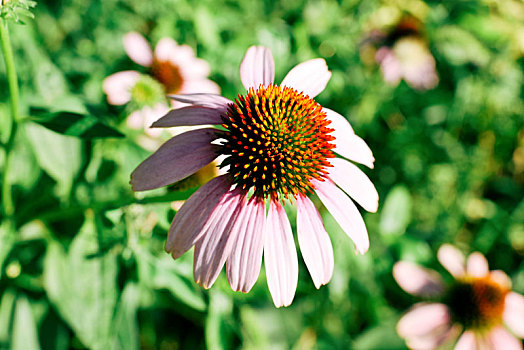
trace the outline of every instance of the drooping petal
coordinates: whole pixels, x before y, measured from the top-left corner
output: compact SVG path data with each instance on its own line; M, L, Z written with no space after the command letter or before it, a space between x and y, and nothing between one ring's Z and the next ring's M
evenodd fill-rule
M136 84L139 79L140 75L137 71L123 71L111 75L104 79L103 84L103 91L106 93L108 102L113 105L122 105L130 101L131 97L131 88Z
M175 136L162 145L159 149L139 165L132 173L130 182L134 191L144 191L168 185L181 180L197 171L209 163L216 158L216 150L217 146L210 143L216 138L216 129L205 128L191 131Z
M322 285L327 284L330 280L333 273L334 263L333 248L329 237L323 225L321 217L311 200L305 196L298 196L297 201L297 236L303 258L317 290Z
M507 331L507 330L500 326L498 326L489 332L487 336L487 342L491 345L490 349L500 350L523 350L522 342Z
M220 176L212 179L195 192L184 204L176 214L170 227L165 248L167 252L171 253L174 259L178 258L193 246L202 236L206 223L215 209L224 198L231 186L230 182L227 176Z
M379 196L373 184L367 176L355 165L341 158L333 158L329 160L333 167L328 169L330 178L350 196L362 206L366 210L370 212L376 212L378 208L378 204Z
M451 316L448 308L446 305L438 303L421 303L416 305L411 309L401 318L397 324L397 331L399 335L405 338L417 337L434 336L440 335L439 328L447 329L451 323Z
M477 340L474 332L472 331L465 331L460 337L458 340L457 344L455 346L455 350L477 350L478 348Z
M309 96L311 98L313 98L323 91L327 84L331 76L331 74L324 59L319 58L306 61L299 64L290 70L283 80L281 85L290 87Z
M264 250L264 259L268 286L276 307L286 306L290 305L294 297L298 280L298 260L292 232L291 226L284 209L280 203L275 201L270 201L269 210L265 227Z
M150 46L146 39L143 36L136 32L130 32L125 35L123 39L124 48L128 56L136 63L143 66L148 67L152 66L153 60L153 54Z
M434 271L426 269L407 261L400 261L395 264L393 268L393 275L397 283L407 292L414 295L426 297L440 295L444 290L444 285L442 280L438 274Z
M255 283L259 275L261 266L264 240L265 210L265 202L256 199L252 199L244 206L242 218L238 220L233 230L239 231L235 236L235 241L232 247L231 252L227 260L227 274L228 280L233 290L237 291L248 292Z
M371 150L364 140L355 134L347 119L338 113L327 108L323 107L323 111L326 112L327 119L331 121L329 127L335 130L330 134L335 137L334 143L336 147L333 151L348 159L364 165L370 168L374 168L374 158Z
M467 273L472 276L477 277L483 277L489 275L489 268L488 263L485 257L481 253L477 252L473 252L473 253L469 255L467 262Z
M201 238L195 243L194 262L193 270L195 281L206 289L212 286L219 274L227 258L230 254L232 245L236 239L239 229L235 229L236 223L243 220L242 215L244 211L242 209L245 205L244 195L236 191L231 191L225 195L206 222Z
M316 180L311 181L317 194L327 209L333 216L344 231L353 241L358 251L363 254L369 249L369 239L366 227L362 217L358 210L350 198L330 180L326 178L325 182Z
M240 75L242 83L246 89L252 88L256 89L261 85L266 87L274 82L274 62L272 54L268 48L261 46L251 46L247 51L242 61L240 68Z
M215 125L222 124L221 113L216 109L199 106L190 106L171 110L164 116L153 123L150 127L156 128L181 126L204 125L211 124Z
M234 102L222 96L216 94L204 93L192 93L194 94L174 95L168 95L168 97L174 100L185 103L206 107L215 109L223 113L227 112L228 106Z
M437 257L440 263L455 277L462 277L466 273L465 266L465 259L462 253L458 249L453 246L448 244L443 244L439 249L437 253Z
M505 306L503 316L504 321L513 333L521 338L524 338L524 297L521 295L514 292L511 292L506 295L505 302Z

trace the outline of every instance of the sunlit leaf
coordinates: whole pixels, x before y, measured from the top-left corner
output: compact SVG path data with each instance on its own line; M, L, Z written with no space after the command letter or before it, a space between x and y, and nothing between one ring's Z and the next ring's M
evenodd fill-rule
M34 317L32 313L30 305L27 299L23 296L19 296L17 299L16 304L12 334L11 349L16 350L34 350L41 349L38 340L37 328Z
M84 345L90 348L108 348L113 335L112 328L112 322L117 295L116 288L116 281L117 267L115 254L110 251L103 255L92 256L99 250L97 242L96 229L92 218L88 217L80 231L71 244L67 253L60 244L50 240L44 261L44 285L49 299L60 314L67 322Z
M139 287L134 283L130 282L125 287L123 291L116 311L114 327L114 349L127 349L131 350L135 349L139 349L139 331L136 313L139 307L140 295Z
M194 283L192 283L190 276L184 276L180 273L180 269L175 265L180 262L175 262L167 253L160 257L156 257L144 249L138 248L135 251L137 259L140 282L153 289L167 289L177 299L184 304L196 310L203 311L206 307L200 288Z
M209 311L208 312L205 323L205 337L207 346L210 350L211 348L220 349L230 349L231 347L230 341L232 336L231 331L232 331L231 326L227 324L231 322L233 307L232 301L219 290L215 289L210 291Z
M11 329L13 314L13 309L15 304L16 296L15 292L9 288L8 290L4 291L0 299L0 349L8 348L9 338L9 333Z
M411 214L412 204L411 195L408 189L401 185L396 185L390 192L386 198L381 212L380 229L383 234L392 235L398 235L404 233L411 220Z
M61 135L36 124L28 123L25 129L28 142L32 149L37 161L41 168L45 171L58 183L63 194L68 194L74 179L81 166L82 153L81 155L82 146L81 141L74 137Z

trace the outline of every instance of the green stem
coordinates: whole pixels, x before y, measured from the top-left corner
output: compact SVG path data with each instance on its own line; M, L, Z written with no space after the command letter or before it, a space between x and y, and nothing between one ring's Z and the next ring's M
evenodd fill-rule
M19 92L17 76L12 48L11 45L8 30L8 26L7 21L1 20L0 31L0 37L3 55L4 55L10 95L11 109L13 121L18 122L19 114L18 106L19 100Z
M11 107L11 128L8 136L8 140L5 145L5 159L4 168L2 174L2 201L4 213L6 217L12 220L15 210L11 185L8 180L9 167L11 162L11 151L13 147L17 128L17 124L19 120L19 112L18 108L19 104L19 92L17 76L14 61L13 53L9 37L7 21L0 20L0 43L5 62L9 88Z

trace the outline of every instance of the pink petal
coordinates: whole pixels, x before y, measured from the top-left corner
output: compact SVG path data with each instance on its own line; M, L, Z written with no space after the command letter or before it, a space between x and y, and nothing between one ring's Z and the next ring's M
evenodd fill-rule
M498 350L521 350L523 349L521 341L510 334L507 330L500 326L495 328L490 332L488 333L487 338L488 343L491 345L491 349Z
M172 64L176 64L179 68L181 74L185 81L186 82L204 78L208 76L210 72L210 68L209 64L205 60L194 57L183 61L179 55L178 55L170 59ZM184 45L180 47L187 46ZM203 90L199 92L204 92Z
M511 292L506 295L505 302L505 307L503 317L504 321L506 324L514 334L521 338L524 338L524 297L521 295L514 292Z
M336 147L335 152L348 159L365 165L370 168L374 168L374 158L371 150L364 140L357 136L346 118L338 113L326 108L322 108L325 113L326 111L327 119L331 121L329 127L334 129L331 135L335 137L334 143Z
M329 160L333 167L328 169L330 178L350 196L362 206L366 210L370 212L376 212L378 208L378 203L379 197L376 189L370 180L358 167L347 161L341 158L334 158Z
M472 331L465 331L460 337L458 340L457 344L455 346L455 350L476 350L478 349L477 344L477 340L474 332Z
M206 128L191 131L175 136L162 145L159 149L139 165L132 173L130 182L134 191L144 191L168 185L181 180L197 171L209 163L216 158L216 150L218 146L209 143L216 139L216 129Z
M242 61L240 68L240 76L243 84L246 89L252 88L256 89L261 85L266 87L274 82L274 61L270 49L262 46L251 46L247 51Z
M305 196L298 196L297 201L297 236L303 258L317 289L322 285L327 284L330 280L332 276L334 265L333 248L329 236L324 227L319 213L310 199Z
M179 52L177 52L178 46L174 40L170 38L161 38L157 43L154 53L155 58L159 61L170 61L170 59L178 54L182 54ZM190 52L190 57L194 57L193 50L188 47Z
M219 111L223 114L227 112L228 106L234 102L222 96L216 94L202 93L193 93L195 94L175 95L168 95L168 97L177 101L181 102L215 109Z
M235 241L232 247L230 255L227 260L227 272L228 280L233 290L237 291L248 292L252 287L258 278L261 266L264 240L265 210L265 202L257 199L252 199L242 209L243 215L242 219L238 220L233 230L238 231Z
M440 335L439 329L447 329L451 322L451 318L448 307L446 305L437 303L421 303L416 305L405 314L399 321L397 325L397 331L400 336L405 338L429 336L433 335L435 336Z
M268 286L276 307L286 306L290 305L294 297L298 279L298 261L291 226L284 209L280 203L276 201L270 201L269 210L265 228L264 253L264 257Z
M490 271L489 275L490 279L500 285L503 289L510 290L512 285L511 279L508 277L506 273L500 270L492 270L494 271Z
M333 216L344 231L353 241L358 251L363 254L369 249L369 240L366 227L362 217L358 210L349 197L342 191L330 180L327 179L323 182L316 180L311 181L315 189L315 191L327 209Z
M327 84L331 76L331 74L324 59L319 58L306 61L299 64L289 71L283 80L281 85L290 87L309 96L311 98L313 98L323 91Z
M375 56L376 61L380 63L380 67L385 81L391 85L397 85L402 77L403 72L401 63L396 57L393 51L386 47L381 47L377 52Z
M489 268L488 263L486 259L482 254L478 252L473 252L475 253L470 254L467 261L467 273L472 276L477 277L486 277L489 273Z
M130 32L125 35L123 39L124 48L128 56L136 63L143 66L148 67L152 65L153 61L153 54L151 48L149 44L143 36L136 32Z
M451 349L450 343L454 342L457 338L462 332L462 326L456 324L452 325L447 323L446 325L439 327L432 332L418 337L411 337L406 339L406 342L409 348L414 349L419 349L423 350L428 349Z
M463 255L458 249L453 246L448 244L443 244L439 249L437 253L437 257L440 263L455 277L460 277L464 276L466 272L465 267L465 260Z
M238 229L234 229L238 221L242 221L242 209L245 205L244 196L238 192L233 191L226 194L207 220L202 235L201 239L196 242L194 256L194 277L196 282L206 288L210 288L218 276L227 258L230 254L232 246L238 233Z
M164 116L153 123L151 127L155 128L164 127L184 126L214 124L222 124L221 113L215 109L201 106L189 106L169 111L165 116Z
M431 270L426 269L407 261L400 261L395 264L393 268L393 275L398 284L408 293L418 296L438 296L443 292L444 288L443 282L438 274Z
M131 97L130 89L136 84L140 76L139 72L133 71L123 71L111 75L104 79L103 84L103 91L106 93L108 102L113 105L122 105L130 101Z
M154 129L150 129L151 122L157 119L164 114L169 110L167 106L163 104L159 103L152 107L146 106L139 110L132 112L128 117L126 121L127 125L131 128L145 131L146 134L154 138L158 137L162 134L162 130ZM154 149L155 149L159 146L157 145Z
M229 190L231 185L227 176L220 176L212 179L195 192L183 205L176 214L170 227L166 244L166 251L171 253L174 259L178 258L194 245L203 235L206 224L212 213L222 200Z

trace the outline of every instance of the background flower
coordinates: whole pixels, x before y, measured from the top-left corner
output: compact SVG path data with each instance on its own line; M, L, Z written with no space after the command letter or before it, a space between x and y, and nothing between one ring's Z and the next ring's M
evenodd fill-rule
M401 318L397 325L397 330L411 349L436 349L456 341L455 350L472 349L522 349L520 338L524 338L524 296L511 291L511 281L505 273L499 270L489 271L487 259L481 254L477 252L470 254L467 261L458 249L450 245L443 245L438 252L438 259L454 278L452 284L446 285L436 272L422 268L410 262L402 261L395 264L393 272L396 281L408 293L421 297L433 298L436 302L426 302L417 304ZM509 331L505 329L504 325L508 327Z
M167 113L170 107L178 107L182 105L174 101L170 102L166 100L166 95L179 93L183 94L200 92L209 93L217 93L221 92L216 84L207 78L210 71L208 63L196 57L192 48L187 45L179 45L171 38L161 38L153 51L144 37L137 32L130 32L125 35L123 39L124 48L128 56L136 63L148 69L148 75L144 75L134 70L118 72L111 75L104 80L103 87L104 91L107 95L107 99L110 104L121 105L132 102L132 111L127 120L129 128L144 130L146 134L154 138L160 135L162 131L150 129L151 123Z
M385 81L391 85L398 85L401 79L405 80L407 84L416 89L421 90L433 89L437 85L439 80L436 68L436 62L429 49L427 41L423 32L423 23L418 19L411 15L401 15L396 22L383 24L375 23L379 27L372 29L362 45L361 50L365 60L365 55L374 55L374 59L379 65ZM379 16L380 10L378 10L376 16Z

